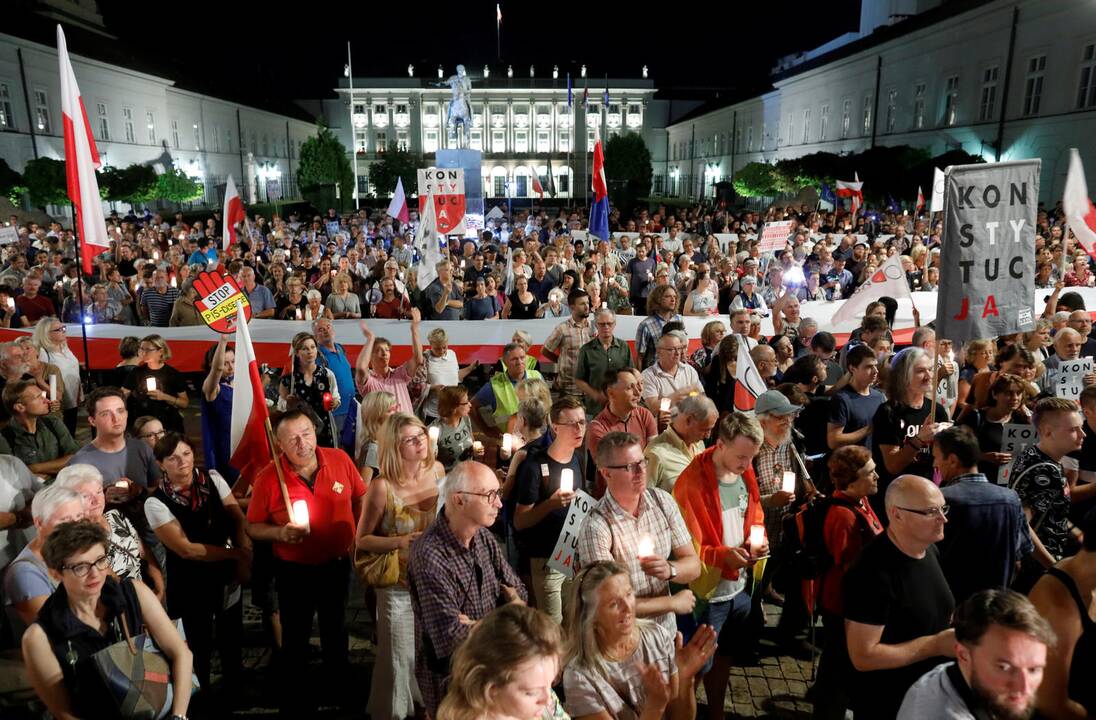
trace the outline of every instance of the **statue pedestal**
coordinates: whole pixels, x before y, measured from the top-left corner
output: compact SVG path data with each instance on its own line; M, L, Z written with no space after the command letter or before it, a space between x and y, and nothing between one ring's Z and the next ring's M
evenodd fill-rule
M440 168L446 168L450 169L459 168L464 170L464 183L466 199L466 224L470 235L477 235L484 229L484 200L482 184L482 151L467 149L439 149L436 154L435 167Z

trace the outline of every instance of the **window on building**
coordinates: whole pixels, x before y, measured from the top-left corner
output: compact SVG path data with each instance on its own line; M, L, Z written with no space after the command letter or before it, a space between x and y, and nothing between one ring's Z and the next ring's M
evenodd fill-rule
M759 150L764 152L766 141L766 123L762 122L760 130L759 145Z
M529 152L528 132L523 130L519 130L514 132L514 151L518 153Z
M262 155L267 157L270 155L269 144L269 140L268 136L264 134L262 137Z
M502 197L506 195L506 177L502 175L497 175L493 177L493 186L494 196L498 197Z
M218 153L222 152L220 132L220 128L217 126L212 127L212 134L213 146L214 152Z
M747 142L746 140L747 148L747 152L753 152L753 131L754 129L752 125L747 127L746 134Z
M546 153L551 152L551 132L546 130L542 131L538 130L536 134L536 152L541 153Z
M958 118L959 86L959 75L954 75L946 78L945 85L943 124L946 126L954 126Z
M378 153L382 153L388 150L387 135L385 131L377 131L375 135L375 151Z
M435 130L427 130L424 134L424 153L436 153L438 149L438 132Z
M628 105L628 113L636 115L641 114L642 108L640 104L636 103Z
M385 104L374 104L374 114L378 115L382 115L387 112Z
M396 114L407 114L408 110L406 104L397 104L395 107Z
M368 177L364 175L360 175L357 177L358 193L359 197L366 195L368 193L369 189Z
M409 151L409 133L405 131L397 131L397 149L400 151L405 152Z
M236 152L233 143L233 134L231 129L226 129L225 138L226 138L225 147L225 152L230 153Z
M157 142L156 132L155 113L151 110L146 110L146 126L148 141L149 145L155 145Z
M8 83L0 83L0 130L15 130L15 125L10 90Z
M367 132L363 131L355 131L355 152L359 154L365 153L367 150L368 139L367 141Z
M829 111L830 111L829 105L823 105L820 110L819 141L822 142L826 141L827 137L827 131Z
M866 95L863 102L862 119L862 136L869 136L871 133L872 121L873 101L874 99L872 95Z
M570 142L571 135L569 129L559 131L558 136L557 147L559 152L571 152Z
M809 107L803 110L803 127L802 142L805 144L809 142L810 111Z
M52 133L51 126L50 113L47 92L42 89L34 89L35 111L35 117L36 129L41 132L47 134Z
M194 123L192 126L194 133L194 150L201 150L201 128L198 123ZM265 135L264 137L264 144L265 142Z
M913 129L919 130L924 128L925 112L926 83L923 82L915 84L914 89L913 124Z
M985 69L983 73L983 78L980 96L979 111L979 121L988 121L994 119L997 95L999 70L997 66L993 66Z
M792 144L794 132L794 123L793 114L789 112L786 116L786 124L785 131L783 135L785 145L786 144Z
M1078 88L1076 109L1087 109L1096 106L1096 44L1087 44L1084 49L1082 55L1082 62Z
M888 93L886 123L886 133L892 133L895 131L897 116L898 91L895 89L890 89Z
M105 141L110 141L109 121L107 107L105 103L96 103L98 135L100 140Z
M365 114L365 104L353 104L353 114Z
M492 135L491 152L502 153L506 151L506 135L505 131L493 131Z
M556 178L556 185L557 193L570 193L570 175L565 171Z
M525 175L519 175L515 177L516 183L516 188L515 197L525 197L529 195L529 177Z
M133 119L133 113L132 108L127 107L123 107L122 110L124 125L124 140L128 143L135 143L135 131Z
M1025 89L1023 109L1023 114L1027 116L1038 115L1040 111L1041 98L1046 67L1046 55L1041 55L1028 59L1025 78Z
M180 138L179 133L178 120L172 118L171 123L172 138L173 146L176 150L180 148Z
M845 99L843 103L842 125L841 136L843 139L848 137L851 124L851 100Z
M470 134L470 148L473 149L483 151L483 135L481 130L473 130Z

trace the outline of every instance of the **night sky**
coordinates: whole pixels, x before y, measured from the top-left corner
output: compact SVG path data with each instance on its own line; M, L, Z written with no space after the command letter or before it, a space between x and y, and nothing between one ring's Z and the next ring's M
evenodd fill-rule
M416 65L416 76L434 77L440 62L449 74L457 63L465 64L475 77L487 62L495 74L513 64L516 77L527 77L530 63L536 64L538 78L550 77L552 65L559 64L561 80L569 70L576 79L581 64L586 63L592 84L607 73L612 77L638 77L645 63L657 88L673 92L674 97L710 97L715 88L725 93L762 84L778 56L812 48L858 25L860 0L834 0L830 2L787 2L660 3L647 8L674 9L672 13L639 12L640 3L629 6L616 2L503 2L502 60L496 58L495 3L333 2L279 3L193 0L173 6L162 22L151 24L149 14L119 0L99 0L107 28L125 43L169 62L209 87L222 83L229 60L236 96L282 99L328 97L345 64L347 39L352 41L355 76L405 76L408 63Z

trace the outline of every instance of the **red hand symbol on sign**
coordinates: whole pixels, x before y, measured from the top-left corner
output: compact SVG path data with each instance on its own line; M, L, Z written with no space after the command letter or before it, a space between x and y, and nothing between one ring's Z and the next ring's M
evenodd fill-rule
M203 320L211 329L223 334L234 333L238 319L237 302L241 303L245 322L250 320L252 312L247 296L240 288L235 279L230 276L225 277L218 271L209 272L203 271L194 279L194 287L197 293L195 305Z

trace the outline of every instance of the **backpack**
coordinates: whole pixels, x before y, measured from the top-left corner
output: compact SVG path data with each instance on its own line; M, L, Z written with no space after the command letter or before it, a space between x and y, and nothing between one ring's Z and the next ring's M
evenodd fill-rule
M857 510L859 504L851 500L829 496L820 496L803 506L797 511L786 516L783 521L784 539L783 551L787 553L789 567L802 579L807 580L819 578L834 565L834 558L826 547L824 533L825 523L830 509L835 506L842 506L853 510L858 522L861 532L866 534L871 532L866 519Z

